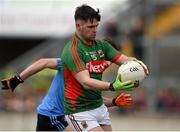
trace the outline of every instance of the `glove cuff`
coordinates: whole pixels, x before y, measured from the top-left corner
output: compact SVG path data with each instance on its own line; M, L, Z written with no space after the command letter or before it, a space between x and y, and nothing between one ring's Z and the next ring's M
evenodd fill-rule
M20 83L23 83L25 81L19 76L21 75L18 75L16 76Z
M115 106L117 106L116 101L115 103L116 99L115 97L112 101L112 104Z
M110 83L109 87L110 91L115 91L114 86L113 88L113 83Z

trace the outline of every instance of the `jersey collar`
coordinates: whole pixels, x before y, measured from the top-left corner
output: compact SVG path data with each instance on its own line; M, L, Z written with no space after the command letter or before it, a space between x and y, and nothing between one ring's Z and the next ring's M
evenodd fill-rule
M93 42L91 41L85 42L87 41L82 40L78 34L76 32L75 35L78 39L79 40L85 45L88 46L92 46L93 44Z

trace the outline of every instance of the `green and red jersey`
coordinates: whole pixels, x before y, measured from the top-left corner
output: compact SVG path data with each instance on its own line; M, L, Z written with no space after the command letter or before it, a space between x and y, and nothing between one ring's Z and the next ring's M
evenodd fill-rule
M70 114L89 110L94 109L102 105L103 102L101 92L100 90L88 90L84 88L83 87L74 77L77 73L84 70L88 70L91 78L101 80L102 78L103 71L105 70L105 60L110 60L108 61L114 62L119 58L121 54L111 46L111 45L104 41L100 40L95 40L91 42L86 43L82 40L76 35L74 35L72 39L66 44L61 55L62 63L62 67L64 79L65 93L64 92L65 100L64 104L65 109L65 113L66 115Z

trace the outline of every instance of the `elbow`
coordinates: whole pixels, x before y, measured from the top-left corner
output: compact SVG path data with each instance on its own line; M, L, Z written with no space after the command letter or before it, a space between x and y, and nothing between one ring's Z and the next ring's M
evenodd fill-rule
M81 80L81 85L86 89L91 90L91 85L90 87L88 78L83 78L85 79Z
M93 80L91 79L87 70L83 70L85 71L82 71L78 73L75 75L75 79L80 83L80 85L86 89L92 89L92 87L91 87L93 83Z
M47 64L47 59L41 58L43 59L40 59L38 60L38 64L42 66L44 68L46 68L48 63Z

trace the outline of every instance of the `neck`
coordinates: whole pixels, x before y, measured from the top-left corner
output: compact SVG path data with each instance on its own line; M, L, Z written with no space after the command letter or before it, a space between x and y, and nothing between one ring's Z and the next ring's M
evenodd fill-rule
M76 31L76 35L82 40L84 41L82 42L89 42L89 41L85 39Z
M92 45L92 41L86 41L86 40L81 37L83 36L80 36L76 31L76 34L83 42L86 46L91 46Z

